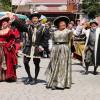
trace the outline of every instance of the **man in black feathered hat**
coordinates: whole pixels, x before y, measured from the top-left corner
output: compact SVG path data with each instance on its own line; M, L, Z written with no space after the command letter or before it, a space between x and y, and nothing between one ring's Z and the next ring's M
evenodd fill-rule
M33 13L35 14L31 14L29 17L30 21L33 17L37 17L39 20L41 16L41 14L37 13Z
M39 13L33 13L35 14L31 14L29 18L31 22L30 26L29 24L28 27L28 35L26 34L27 36L26 37L24 49L23 51L24 55L24 63L25 69L28 75L28 79L25 81L25 85L29 84L32 85L36 84L37 83L37 79L40 69L40 64L39 66L40 62L40 57L43 56L44 52L44 51L48 51L48 41L50 36L49 35L49 30L45 28L46 27L42 25L39 20L41 16ZM30 72L29 62L32 57L33 59L33 60L35 67L35 77L33 81L33 79ZM32 54L33 52L33 56Z

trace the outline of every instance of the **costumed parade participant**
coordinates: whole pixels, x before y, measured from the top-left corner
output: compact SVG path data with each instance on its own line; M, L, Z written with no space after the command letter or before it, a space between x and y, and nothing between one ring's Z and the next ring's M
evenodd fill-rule
M100 60L99 62L100 56L100 28L98 27L98 23L94 20L90 22L90 24L91 28L85 32L87 33L85 34L89 34L88 35L86 42L85 50L84 54L85 56L84 61L86 66L86 70L85 74L89 74L88 73L89 66L93 65L94 66L94 70L93 74L96 75L97 73L97 69L99 64L100 66Z
M67 26L69 22L69 18L65 16L60 16L59 18L58 16L54 22L54 24L57 28L57 30L52 34L53 46L51 50L51 53L50 62L45 74L46 74L47 80L47 84L46 88L51 88L53 90L58 89L56 88L62 89L69 88L67 89L71 88L72 80L72 75L71 60L71 48L70 43L71 45L70 41L71 42L72 33L68 28L67 30Z
M25 81L25 85L29 84L32 85L36 84L38 83L37 78L40 71L40 59L44 54L45 50L49 49L48 48L48 41L50 36L49 35L49 30L45 28L46 27L42 25L39 21L39 18L42 16L38 13L33 13L35 14L31 14L30 18L29 16L31 23L32 24L28 25L28 30L27 34L28 34L25 41L25 44L23 52L24 56L24 63L25 69L28 75L28 79ZM35 77L33 81L33 79L30 72L30 68L29 63L32 56L35 67Z
M86 29L87 25L84 25L88 22L85 22L83 19L81 23L80 24L80 26L79 24L74 32L74 38L73 39L74 43L73 43L75 48L75 52L73 53L73 57L79 60L79 62L80 60L82 64L83 58L83 53L85 45L86 39L86 34L84 32Z
M1 28L0 33L0 81L16 81L17 78L16 73L17 58L15 50L16 50L15 45L15 37L13 29L11 27L10 18L7 16L2 16L4 17L0 18L0 24Z

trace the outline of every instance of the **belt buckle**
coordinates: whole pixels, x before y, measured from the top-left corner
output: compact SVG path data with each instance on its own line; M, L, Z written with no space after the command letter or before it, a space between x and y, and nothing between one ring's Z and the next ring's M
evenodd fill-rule
M58 46L60 43L57 43Z

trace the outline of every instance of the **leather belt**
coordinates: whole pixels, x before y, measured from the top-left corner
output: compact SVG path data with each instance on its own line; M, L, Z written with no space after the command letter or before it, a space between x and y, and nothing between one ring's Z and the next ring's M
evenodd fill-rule
M58 45L65 44L69 44L66 42L54 42L54 44Z

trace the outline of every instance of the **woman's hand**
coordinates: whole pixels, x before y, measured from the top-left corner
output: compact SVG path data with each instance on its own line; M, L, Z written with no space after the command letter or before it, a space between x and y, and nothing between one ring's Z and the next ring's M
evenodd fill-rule
M10 20L14 19L14 13L8 12L6 14L10 19Z
M23 42L20 42L20 47L23 48L24 47Z

